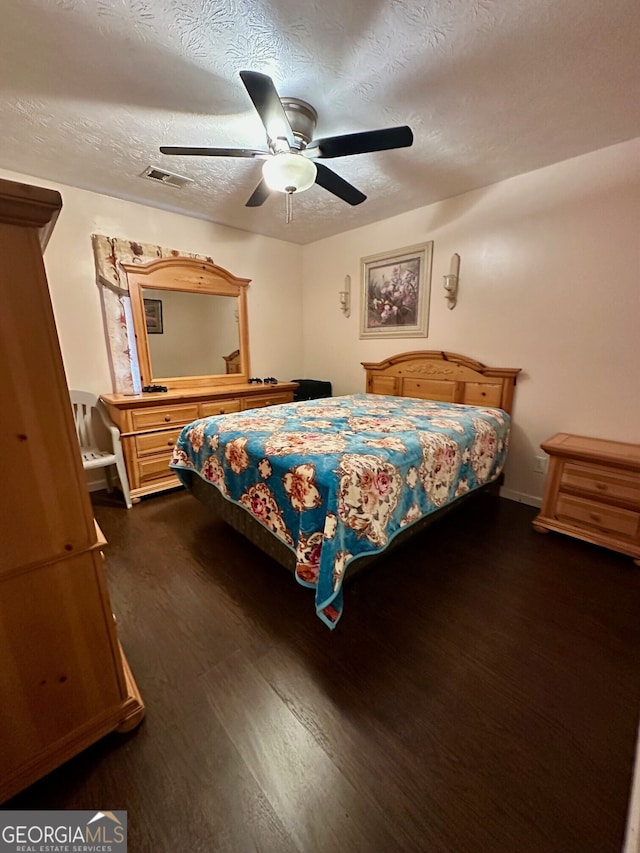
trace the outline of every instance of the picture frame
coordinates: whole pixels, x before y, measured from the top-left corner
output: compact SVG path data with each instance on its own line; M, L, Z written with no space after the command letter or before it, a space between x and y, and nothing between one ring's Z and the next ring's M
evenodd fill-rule
M361 258L361 315L360 338L383 338L428 337L428 328L433 241Z
M162 301L159 299L152 299L144 298L144 309L147 334L163 334L163 322Z

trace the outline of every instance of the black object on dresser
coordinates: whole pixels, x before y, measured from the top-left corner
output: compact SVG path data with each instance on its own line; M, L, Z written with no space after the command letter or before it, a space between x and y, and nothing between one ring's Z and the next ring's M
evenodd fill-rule
M332 396L332 382L308 379L296 379L290 381L298 383L299 387L294 393L294 401L300 401L323 398Z

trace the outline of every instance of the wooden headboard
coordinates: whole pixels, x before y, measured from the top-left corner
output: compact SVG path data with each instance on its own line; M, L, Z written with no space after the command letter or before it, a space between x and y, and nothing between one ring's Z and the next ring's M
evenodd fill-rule
M500 408L511 413L515 383L521 369L488 367L479 362L455 353L440 351L415 351L392 356L379 363L361 363L366 372L366 393L398 396Z

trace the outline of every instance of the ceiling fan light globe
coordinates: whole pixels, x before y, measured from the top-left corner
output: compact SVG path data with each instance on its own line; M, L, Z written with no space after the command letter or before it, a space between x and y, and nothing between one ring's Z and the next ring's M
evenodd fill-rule
M266 160L263 166L263 177L266 183L271 190L285 193L302 192L310 188L315 182L317 171L315 163L299 154L288 152L276 154L272 157Z

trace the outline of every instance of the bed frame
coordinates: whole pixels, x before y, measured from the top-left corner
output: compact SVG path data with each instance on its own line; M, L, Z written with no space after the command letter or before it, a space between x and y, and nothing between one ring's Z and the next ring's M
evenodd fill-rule
M393 356L379 363L362 363L366 373L366 389L368 393L416 398L501 408L511 414L516 378L521 369L509 368L492 368L461 355L440 351L416 351ZM188 490L201 502L256 546L291 572L295 571L295 556L289 548L249 514L245 509L223 498L217 490L194 473L183 468ZM459 498L453 503L436 510L397 535L383 552L359 558L348 566L345 573L345 581L470 499L481 493L498 493L500 479Z
M223 498L217 490L192 471L184 468L181 473L191 494L235 530L255 545L263 552L292 573L295 573L296 561L294 553L279 539L258 522L243 508ZM348 581L352 577L430 526L467 501L473 499L481 493L498 495L500 479L459 497L454 503L444 506L426 516L396 535L382 552L361 557L349 564L345 570L344 581Z
M399 354L377 363L361 363L366 372L366 391L370 393L423 399L488 407L497 407L511 413L515 386L520 369L488 367L479 362L458 354L442 351L418 351Z

